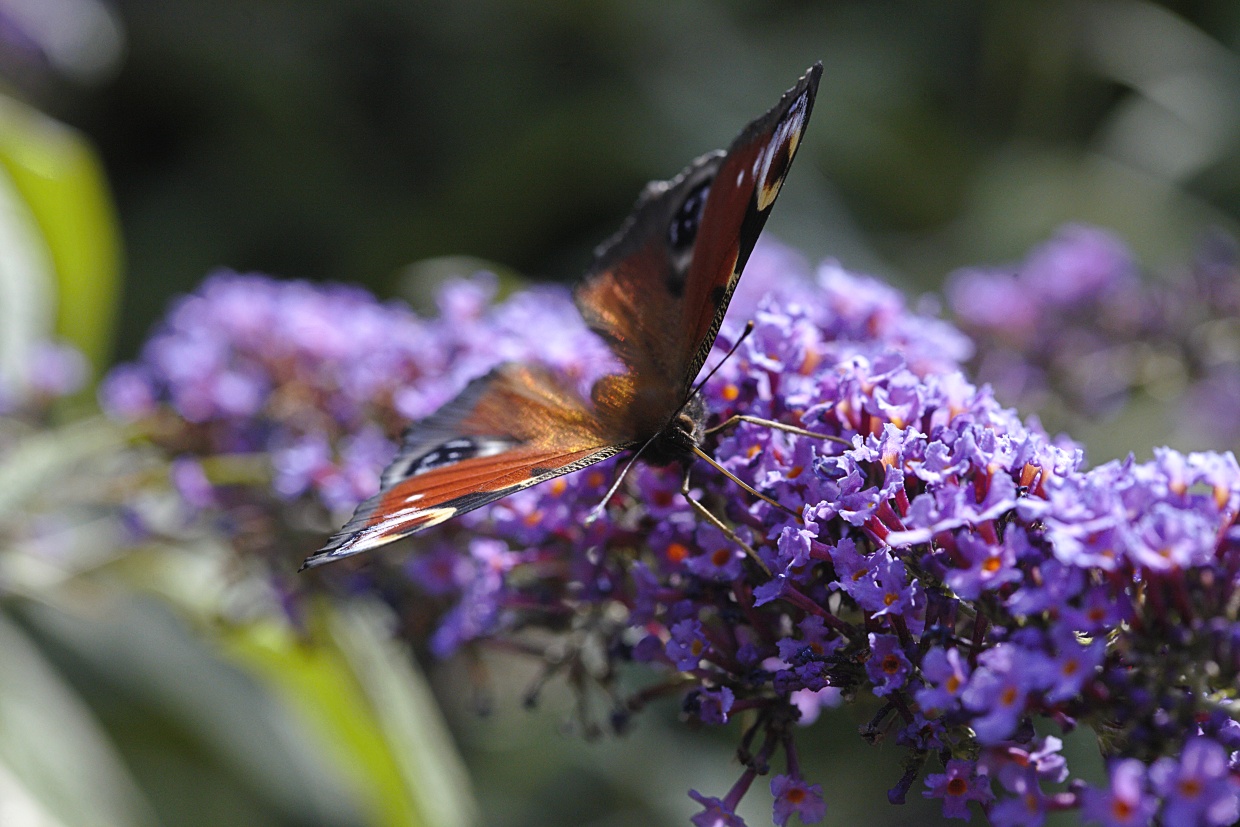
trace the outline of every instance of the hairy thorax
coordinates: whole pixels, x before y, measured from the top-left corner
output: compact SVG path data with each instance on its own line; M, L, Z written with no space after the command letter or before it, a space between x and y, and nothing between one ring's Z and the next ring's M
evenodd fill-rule
M694 394L684 406L660 432L655 436L650 445L642 454L643 459L653 465L685 464L694 458L694 449L700 447L704 439L705 404L700 394Z

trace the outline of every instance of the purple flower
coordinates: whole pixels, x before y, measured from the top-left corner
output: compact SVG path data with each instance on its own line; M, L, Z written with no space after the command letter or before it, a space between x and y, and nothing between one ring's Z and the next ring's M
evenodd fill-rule
M309 434L299 437L293 444L273 450L271 460L274 472L272 485L277 494L286 499L295 499L310 489L319 485L330 476L336 473L330 444L324 434Z
M670 629L671 636L666 646L667 655L680 671L691 671L697 669L701 660L711 648L701 622L697 620L681 620Z
M29 376L30 388L34 393L44 397L55 398L69 395L81 389L85 383L89 370L86 360L80 351L71 345L59 343L45 343L35 349Z
M423 554L411 557L406 567L410 578L429 596L444 596L458 592L467 585L474 571L474 566L453 547L448 545L440 545Z
M789 696L789 701L799 712L798 723L802 726L809 726L817 720L823 710L840 706L843 700L841 690L835 687L827 686L817 690L807 689L799 689L792 692Z
M1048 664L1053 673L1050 684L1046 689L1045 697L1048 702L1055 703L1066 701L1079 695L1083 686L1094 677L1097 670L1101 667L1105 653L1105 639L1097 638L1087 643L1079 642L1073 629L1059 626L1054 636L1055 653Z
M1208 564L1212 558L1216 542L1215 529L1211 515L1184 510L1169 503L1155 502L1135 522L1129 553L1135 565L1155 570L1162 570Z
M1054 386L1087 411L1100 413L1122 403L1133 377L1113 342L1141 336L1144 313L1135 263L1123 243L1105 231L1080 225L1067 225L1017 265L999 268L971 268L953 274L948 283L948 300L964 327L980 343L979 378L994 385L1006 400L1034 402Z
M148 371L143 367L135 365L122 365L113 369L104 379L100 386L99 397L101 406L108 415L118 419L133 421L153 414L157 406L157 392Z
M37 341L22 345L18 339L8 345L19 345L7 353L4 368L0 373L0 415L9 415L27 412L43 412L55 400L72 394L81 389L88 378L89 366L84 356L73 345L56 341Z
M801 569L810 563L810 550L815 537L813 533L804 529L797 529L791 526L785 526L779 534L777 545L778 554L776 558L777 565L780 570Z
M600 685L627 709L676 691L692 716L713 724L746 710L746 768L723 800L702 796L694 824L739 824L735 809L759 770L784 758L788 771L773 782L776 822L822 817L820 788L801 777L794 743L823 708L863 694L885 698L868 729L918 753L889 796L901 801L918 779L912 768L928 754L970 756L925 779L949 817L966 817L977 800L997 824L1040 824L1049 812L1077 808L1110 825L1166 819L1223 823L1233 815L1239 727L1218 703L1240 681L1240 467L1231 455L1156 450L1153 461L1115 461L1085 470L1083 448L1022 419L958 370L971 348L955 329L911 308L890 288L829 263L814 272L793 252L763 243L755 253L732 316L707 358L714 367L741 334L737 319L754 319L754 331L701 389L709 429L701 448L776 505L755 496L701 462L690 467L693 498L715 517L707 521L680 493L685 468L634 465L598 519L589 519L619 472L623 456L518 492L435 527L359 569L328 567L301 582L338 592L375 590L408 628L435 627L431 650L440 656L480 644L549 654L549 673L570 675L576 692ZM132 366L114 371L101 394L113 415L139 420L176 455L185 498L262 511L279 533L256 547L291 546L374 490L406 420L428 415L500 360L532 360L549 365L584 394L617 360L585 326L562 289L525 290L497 303L492 276L445 285L431 319L352 290L222 274L179 303ZM983 346L981 369L1004 363L1026 388L1049 394L1072 382L1080 401L1102 408L1124 395L1128 379L1105 376L1121 344L1162 324L1141 301L1130 255L1105 233L1072 227L1014 267L958 276L961 303ZM1109 790L1088 790L1069 774L1057 740L1032 733L1077 722L1114 722L1117 750L1147 763L1115 764ZM270 458L275 497L204 487L197 461L237 451ZM813 431L813 436L729 418L742 413ZM625 699L629 678L634 661L651 683ZM1077 364L1062 357L1078 345L1088 357ZM1004 790L992 805L991 780Z
M786 573L780 572L754 589L754 607L761 607L787 596L794 587L794 585Z
M321 460L324 445L330 448L325 463L289 455L276 459L277 493L291 498L314 492L332 512L346 512L374 491L404 421L431 413L472 379L504 359L533 359L552 364L585 388L614 362L603 344L587 330L564 291L548 289L522 294L498 306L490 306L493 277L449 283L440 294L441 318L425 321L397 303L383 304L362 290L222 272L212 276L194 293L179 300L143 348L139 363L116 367L100 388L103 409L118 419L133 420L166 409L197 428L212 452L295 452L311 445Z
M1058 307L1073 307L1096 298L1103 298L1136 285L1135 263L1126 245L1111 233L1086 225L1070 224L1060 229L1052 240L1035 249L1023 263L1019 278L1039 295L1046 304Z
M1227 755L1222 746L1206 738L1193 738L1187 742L1179 759L1168 757L1160 758L1150 767L1149 776L1154 790L1165 799L1160 821L1167 827L1189 827L1193 825L1207 825L1217 827L1234 824L1240 816L1240 784L1229 770Z
M692 708L698 718L703 724L718 725L726 724L735 699L733 692L727 687L700 690L693 698Z
M492 632L500 621L504 598L507 591L504 575L518 563L516 558L504 543L492 539L478 538L468 543L475 576L468 581L460 599L449 611L431 639L431 649L440 658L446 657L468 642Z
M991 544L973 535L966 534L959 537L955 544L954 562L960 567L948 569L944 576L945 583L962 598L968 600L977 599L983 591L994 590L1006 584L1021 580L1022 576L1016 565L1016 552L1010 543Z
M866 662L866 671L873 685L873 692L879 696L885 696L902 688L906 682L912 667L906 655L901 651L898 638L892 635L879 635L871 633L869 639L871 652L870 657Z
M918 691L916 697L918 703L926 713L940 713L956 705L968 683L969 669L957 648L945 649L936 646L923 657L921 665L922 675L930 685Z
M1104 827L1134 827L1151 824L1159 802L1145 791L1146 768L1136 759L1126 759L1112 763L1110 770L1110 785L1108 789L1086 788L1082 794L1082 815L1087 822L1100 824Z
M972 818L968 806L970 801L986 803L994 799L990 790L988 776L976 774L974 763L960 759L952 759L947 762L945 773L939 774L931 774L926 777L925 782L928 789L922 792L925 798L938 798L943 800L943 815L948 818L959 818L967 821Z
M781 827L795 814L803 824L817 823L824 818L826 809L822 794L821 786L817 784L809 784L802 779L785 774L772 777L770 787L774 800L773 822Z
M1043 680L1035 663L1041 659L1037 654L1023 650L1012 644L1002 644L983 653L979 660L979 668L974 671L961 697L964 706L979 716L970 721L977 738L983 744L992 744L1010 736L1025 713L1027 694Z
M687 568L697 576L712 580L723 581L735 580L741 575L744 553L733 540L724 535L718 528L709 524L699 525L696 535L699 552L688 559Z
M200 462L187 458L180 458L172 462L170 469L170 477L174 488L188 505L198 509L210 507L216 503L214 491Z
M741 817L735 813L734 807L717 798L704 796L695 790L689 790L689 796L702 805L703 811L692 816L690 820L694 827L745 827L745 823Z
M1060 618L1062 627L1089 634L1098 634L1117 627L1131 617L1131 606L1115 600L1113 590L1102 585L1092 587L1082 593L1083 582L1080 568L1063 569L1066 576L1076 575L1068 587L1059 592L1059 603L1047 603L1046 608L1058 605L1061 610ZM1047 565L1058 565L1054 560ZM1052 600L1056 595L1048 595Z
M873 612L875 616L910 613L915 606L916 584L908 578L904 564L885 553L881 553L874 558L866 575L854 581L849 592L863 609Z
M841 639L832 635L831 631L827 629L822 617L813 615L805 617L798 625L800 636L782 638L776 643L781 659L790 662L800 657L822 659L834 653L842 643Z
M1023 768L1006 779L1003 786L1013 795L1000 797L989 809L988 814L990 822L997 827L1040 827L1045 821L1048 810L1048 801L1038 782L1036 774L1030 768Z

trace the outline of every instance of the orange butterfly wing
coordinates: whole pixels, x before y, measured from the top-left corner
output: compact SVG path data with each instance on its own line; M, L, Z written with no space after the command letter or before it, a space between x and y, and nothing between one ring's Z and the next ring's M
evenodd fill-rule
M632 444L604 427L589 405L578 393L543 366L507 363L469 384L453 401L407 430L400 453L383 474L381 491L360 505L352 519L318 552L305 561L304 569L370 550L474 509L519 490L605 459Z

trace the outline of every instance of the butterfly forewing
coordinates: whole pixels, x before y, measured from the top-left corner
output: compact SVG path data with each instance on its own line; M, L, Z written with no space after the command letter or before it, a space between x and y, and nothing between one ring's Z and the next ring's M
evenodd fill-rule
M317 553L305 561L306 568L367 551L429 527L537 483L590 465L629 447L630 441L607 429L580 395L543 366L508 363L471 382L460 395L433 415L408 428L400 452L382 476L381 491L360 506L352 519Z
M675 350L685 359L680 377L683 389L689 389L701 369L719 331L741 273L750 256L793 159L810 114L822 69L817 64L765 115L750 124L732 144L718 168L705 203L686 280L683 302L683 323L675 329L681 334Z
M641 197L630 219L615 237L601 247L595 264L574 296L587 324L610 343L637 381L635 392L643 397L643 411L660 402L659 415L665 420L681 406L713 343L742 270L754 246L800 142L821 74L821 65L815 65L770 111L747 126L727 151L701 156L672 181L651 183Z

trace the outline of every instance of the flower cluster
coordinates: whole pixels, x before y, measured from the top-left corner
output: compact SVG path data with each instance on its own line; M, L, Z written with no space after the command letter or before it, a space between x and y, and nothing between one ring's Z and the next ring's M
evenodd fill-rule
M68 343L48 340L36 342L8 364L0 365L0 415L13 415L40 411L56 400L73 394L82 389L89 373L87 362L81 352Z
M704 447L722 466L768 498L756 498L710 467L635 467L600 520L587 519L619 471L614 460L534 487L419 535L419 550L397 569L395 552L325 567L324 577L383 594L406 621L428 603L445 607L430 642L437 656L489 643L538 652L549 632L563 636L548 652L548 671L565 670L584 691L591 679L615 701L611 722L618 728L649 699L679 692L686 715L710 726L743 720L741 777L721 798L695 793L697 825L740 825L736 803L783 755L783 769L770 780L775 823L820 821L827 806L822 787L802 775L795 746L802 726L845 698L872 697L869 740L895 739L910 755L889 797L902 802L924 770L924 796L941 800L945 816L968 817L973 801L998 825L1039 825L1051 811L1076 810L1102 824L1230 824L1240 817L1240 728L1232 706L1240 674L1240 469L1232 455L1159 452L1151 462L1121 461L1085 471L1081 448L1029 426L958 372L970 346L953 327L910 311L891 289L827 263L801 281L802 262L783 248L762 244L751 261L731 316L755 328L701 390L715 430ZM310 492L333 507L369 493L374 477L333 500L323 482L347 465L347 448L372 429L391 451L395 419L425 415L499 358L541 359L586 385L609 366L562 292L525 293L492 307L486 282L461 282L440 294L440 317L427 321L353 293L225 275L179 305L137 364L114 375L104 394L112 409L142 416L171 407L184 421L185 451L269 451L282 497ZM1096 730L1110 760L1110 785L1096 789L1074 779L1047 724L1066 732L1082 723ZM612 679L630 662L663 676L632 697L618 699ZM708 364L715 365L741 333L729 324ZM1094 283L1109 283L1113 269L1102 244ZM378 447L365 459L376 474Z
M1218 232L1205 236L1193 263L1160 279L1143 279L1137 262L1124 243L1108 231L1081 225L1068 225L1018 263L1004 267L963 269L950 277L947 291L949 304L963 329L978 343L977 378L992 385L1003 400L1067 423L1075 417L1098 418L1115 413L1137 392L1155 399L1178 397L1178 439L1209 445L1233 445L1240 441L1240 418L1230 414L1240 400L1240 372L1234 355L1240 345L1233 321L1240 309L1240 254L1233 239Z
M585 386L609 364L607 351L578 321L564 290L530 290L494 307L495 279L487 274L446 285L438 297L438 317L423 320L401 303L382 304L365 291L353 287L277 281L261 276L222 272L209 277L195 293L179 300L145 345L137 362L116 367L101 386L101 404L110 415L128 422L151 420L150 430L182 461L179 481L206 480L191 458L256 454L269 460L272 492L283 502L314 501L339 520L378 488L378 475L395 451L396 441L408 421L427 415L454 396L469 379L501 360L539 360L577 379ZM210 475L220 487L230 482L227 471ZM209 496L209 488L199 487L198 501Z

